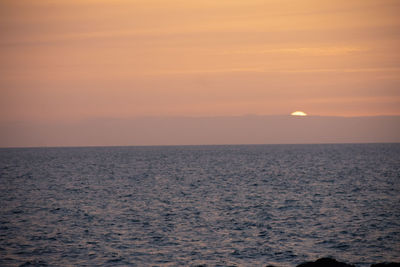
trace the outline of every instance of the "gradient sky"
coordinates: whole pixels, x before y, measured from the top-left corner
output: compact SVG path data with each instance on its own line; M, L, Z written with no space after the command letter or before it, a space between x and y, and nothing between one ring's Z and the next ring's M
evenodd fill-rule
M400 56L398 52L400 45L400 0L338 0L332 1L310 0L295 1L291 0L204 0L200 1L156 0L131 1L117 0L53 0L0 0L0 122L25 121L70 121L94 118L128 118L140 116L231 116L247 114L289 114L298 109L314 115L353 116L400 115Z

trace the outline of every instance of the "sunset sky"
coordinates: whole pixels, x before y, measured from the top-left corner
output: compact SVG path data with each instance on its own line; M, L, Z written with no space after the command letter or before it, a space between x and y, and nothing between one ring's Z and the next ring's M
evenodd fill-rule
M130 118L144 116L235 116L249 114L267 115L288 114L299 109L310 115L349 116L400 115L400 53L400 0L338 0L332 1L310 0L295 1L291 0L204 0L200 1L156 0L81 0L77 1L65 0L0 0L0 122L26 121L31 122L66 122L94 118Z

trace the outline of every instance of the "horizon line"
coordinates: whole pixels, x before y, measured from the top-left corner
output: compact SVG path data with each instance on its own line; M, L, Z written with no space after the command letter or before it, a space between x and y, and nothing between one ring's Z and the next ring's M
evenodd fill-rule
M3 149L32 149L55 148L101 148L136 147L140 148L151 147L191 147L212 146L216 146L214 147L221 146L274 146L297 145L360 145L383 144L400 144L400 142L337 142L339 143L331 142L324 143L324 142L319 143L315 142L311 142L309 143L252 143L244 144L246 143L238 144L228 144L230 143L224 144L182 144L180 145L176 144L164 145L160 144L152 145L87 145L55 146L0 146L0 150Z

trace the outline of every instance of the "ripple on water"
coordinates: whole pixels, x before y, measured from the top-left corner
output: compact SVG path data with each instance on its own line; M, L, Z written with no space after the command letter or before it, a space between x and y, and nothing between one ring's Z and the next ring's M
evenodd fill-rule
M143 147L6 149L0 150L0 266L63 266L67 265L144 266L152 265L169 266L237 266L257 266L270 264L288 266L326 256L362 266L381 261L398 261L400 237L400 198L399 171L400 144L349 145L306 145Z

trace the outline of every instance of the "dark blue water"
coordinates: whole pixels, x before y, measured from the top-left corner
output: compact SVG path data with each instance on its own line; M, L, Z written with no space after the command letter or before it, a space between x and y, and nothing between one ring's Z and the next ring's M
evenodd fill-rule
M17 266L26 262L52 266L80 265L85 266L178 266L191 266L203 264L210 266L264 266L268 264L290 266L327 255L360 266L383 261L400 261L400 144L347 144L343 145L277 145L235 146L52 148L12 149L0 149L0 266Z

